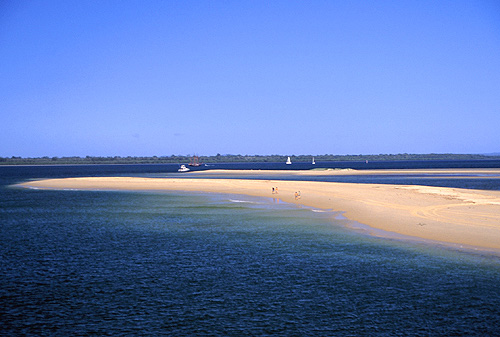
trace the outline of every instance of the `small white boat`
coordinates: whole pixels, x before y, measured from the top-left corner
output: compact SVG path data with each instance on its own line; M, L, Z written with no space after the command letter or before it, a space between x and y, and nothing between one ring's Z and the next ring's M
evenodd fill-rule
M290 157L289 156L286 162L287 165L293 164L292 163L290 159Z
M186 172L191 170L184 165L180 165L182 166L178 169L178 172Z
M315 164L314 156L312 160L312 165L316 165Z

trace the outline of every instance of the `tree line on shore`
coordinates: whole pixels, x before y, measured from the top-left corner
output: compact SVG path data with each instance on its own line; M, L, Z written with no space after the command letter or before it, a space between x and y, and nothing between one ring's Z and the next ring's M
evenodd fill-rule
M142 157L134 156L120 157L122 156L107 157L93 156L79 157L75 156L69 157L46 157L26 158L13 156L11 157L0 157L0 165L64 165L95 164L146 164L189 163L193 157L189 155L172 155L170 156L160 156ZM389 161L412 160L475 160L500 159L500 155L462 154L404 154L351 155L334 155L330 154L320 155L290 155L292 162L310 162L313 156L317 162L324 161ZM248 162L283 162L287 160L288 155L246 155L218 154L213 156L203 156L199 157L199 161L205 163L225 163Z

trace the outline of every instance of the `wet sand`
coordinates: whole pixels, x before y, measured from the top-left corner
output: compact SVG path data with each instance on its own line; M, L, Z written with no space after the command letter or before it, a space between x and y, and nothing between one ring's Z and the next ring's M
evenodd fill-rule
M216 174L247 174L251 175L266 174L280 174L275 171L202 171L215 176L211 179L173 178L107 177L52 179L26 182L18 186L45 189L114 190L170 191L184 191L241 194L263 197L278 198L283 201L326 210L343 211L346 218L382 231L373 231L373 235L380 235L394 233L409 237L476 249L500 252L500 191L491 191L407 185L335 183L331 182L236 179L218 179ZM438 170L442 174L459 174L472 175L477 174L500 175L500 170L491 169L485 170ZM393 174L397 173L414 174L436 170L413 170L409 171L381 170L376 174ZM291 174L304 175L319 172L325 174L324 170L311 171L282 171ZM331 170L348 172L354 174L361 171L345 170ZM296 199L294 194L300 190L301 198ZM272 187L278 187L278 194L272 193ZM191 176L197 176L198 172L190 172ZM365 170L361 173L368 174Z

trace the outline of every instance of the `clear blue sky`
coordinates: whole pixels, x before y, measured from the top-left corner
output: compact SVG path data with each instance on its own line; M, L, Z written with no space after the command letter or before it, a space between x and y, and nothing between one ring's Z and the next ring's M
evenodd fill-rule
M367 154L390 153L481 153L500 152L500 4L497 0L473 1L293 1L10 1L0 1L0 156L143 156L181 154Z

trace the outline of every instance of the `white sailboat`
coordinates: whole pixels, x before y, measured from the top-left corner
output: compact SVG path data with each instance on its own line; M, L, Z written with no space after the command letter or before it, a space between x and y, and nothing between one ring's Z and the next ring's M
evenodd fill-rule
M286 162L287 165L293 164L292 163L290 159L290 157L289 156Z
M315 161L313 156L312 161L312 165L315 165Z

